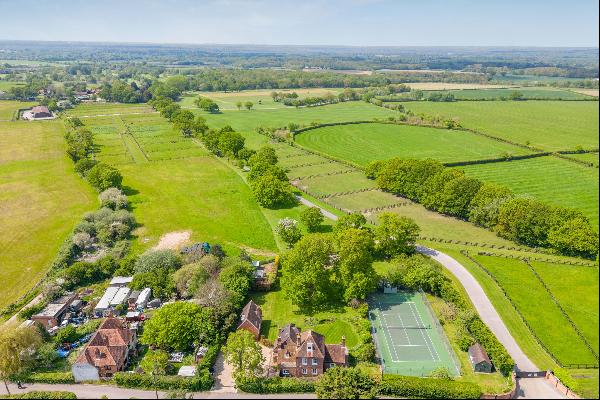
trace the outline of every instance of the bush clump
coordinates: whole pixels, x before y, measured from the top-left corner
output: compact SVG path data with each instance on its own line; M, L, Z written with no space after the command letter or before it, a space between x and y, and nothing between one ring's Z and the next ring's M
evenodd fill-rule
M158 375L154 377L148 374L136 374L121 372L114 374L114 380L117 386L132 388L141 388L151 390L155 389L164 390L182 390L190 392L199 391L204 391L208 390L212 387L214 380L207 369L199 369L194 377L166 376L162 376Z
M385 375L379 387L378 391L380 395L401 397L408 398L450 399L479 399L482 393L480 387L474 383L466 382L458 382L446 379L424 378L395 375Z

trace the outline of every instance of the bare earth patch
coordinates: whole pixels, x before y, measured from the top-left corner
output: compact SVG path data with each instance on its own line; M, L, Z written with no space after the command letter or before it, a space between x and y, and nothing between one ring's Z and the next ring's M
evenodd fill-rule
M599 89L570 89L574 92L595 97L599 97Z
M163 235L160 239L158 244L152 248L154 250L163 250L168 249L173 250L177 249L190 240L191 235L191 231L183 231L179 232L171 232Z

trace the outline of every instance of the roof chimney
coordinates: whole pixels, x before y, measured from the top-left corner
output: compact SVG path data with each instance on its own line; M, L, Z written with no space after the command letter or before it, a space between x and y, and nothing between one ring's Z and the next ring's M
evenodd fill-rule
M346 337L344 336L342 336L341 341L341 345L345 347L346 345Z

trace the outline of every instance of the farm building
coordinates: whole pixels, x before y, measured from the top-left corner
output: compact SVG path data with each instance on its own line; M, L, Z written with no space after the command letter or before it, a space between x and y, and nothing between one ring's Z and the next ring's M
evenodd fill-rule
M23 111L22 118L26 120L47 119L53 119L54 115L49 110L46 106L36 106L29 110Z
M128 287L120 287L113 298L110 302L110 306L114 308L120 305L123 305L127 300L131 291Z
M97 316L102 316L110 310L110 306L111 302L119 290L119 287L109 286L99 301L94 309L94 314Z
M62 321L64 315L68 310L73 301L77 298L77 294L70 294L62 297L49 304L39 313L31 317L31 321L37 322L43 326L48 330L55 327L59 326Z
M469 358L475 372L492 373L492 364L486 352L483 348L480 343L476 343L468 348L468 352Z
M136 301L135 306L136 309L141 310L145 309L147 305L151 295L151 289L149 288L144 288L140 293Z
M260 336L260 331L262 323L262 312L259 306L255 302L251 300L243 309L241 315L241 321L237 329L243 329L249 331L257 340Z
M273 351L271 366L274 370L278 371L280 376L289 377L309 377L320 376L328 369L334 367L348 367L348 350L345 343L345 336L340 344L325 344L325 340L324 336L314 331L310 330L302 332L293 324L288 324L280 330Z
M123 287L128 285L129 284L133 281L133 277L126 277L118 276L116 277L115 277L110 281L109 286L114 287Z
M72 372L76 382L92 380L97 380L101 378L110 378L115 373L124 369L128 362L131 355L135 354L137 342L137 335L135 331L128 328L121 319L112 317L106 319L100 326L72 366Z

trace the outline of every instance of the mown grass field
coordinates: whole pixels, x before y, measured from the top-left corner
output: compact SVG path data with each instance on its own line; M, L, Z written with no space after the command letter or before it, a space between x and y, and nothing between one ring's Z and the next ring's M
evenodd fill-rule
M571 154L569 154L564 156L591 163L595 166L598 167L599 163L599 153L594 153Z
M38 103L32 102L24 102L8 100L0 100L0 121L10 121L13 117L14 113L19 109L31 107Z
M439 115L447 117L458 117L463 126L474 129L499 137L523 144L529 143L533 146L548 151L576 149L577 145L587 149L598 148L598 139L599 115L597 102L526 101L492 101L470 102L437 103L431 102L409 102L406 107L416 113L424 113L430 115Z
M81 117L103 115L123 114L132 113L154 113L155 111L147 104L129 104L96 102L98 103L81 103L74 108L67 111L69 115Z
M521 93L525 99L542 99L565 100L570 100L589 99L588 95L583 94L568 90L564 90L555 88L537 87L521 87L519 88L493 89L486 89L434 91L427 91L424 96L427 97L434 93L450 93L458 100L485 100L505 98L509 98L512 93L516 91Z
M198 110L193 111L205 117L210 127L219 128L229 124L236 130L242 132L254 131L258 127L270 127L275 128L287 126L291 122L307 126L313 123L321 123L378 119L383 119L397 115L397 112L360 101L340 103L324 106L301 108L289 107L274 109L232 111L224 111L218 114L211 114Z
M257 110L279 108L287 108L282 103L273 101L271 94L274 91L288 93L297 93L299 98L314 97L319 97L329 93L336 94L342 91L342 89L336 88L310 88L306 89L298 88L300 89L270 90L252 90L237 92L194 92L186 93L179 103L184 107L197 108L193 101L200 96L209 98L216 102L221 110L238 110L237 102L244 103L248 101L253 103L253 109Z
M469 175L480 179L485 182L493 182L504 185L512 189L515 193L534 197L551 204L573 208L580 210L597 226L598 220L598 190L598 169L589 167L555 157L550 156L523 160L466 166L461 168Z
M365 165L374 160L383 160L395 157L424 159L431 158L444 162L468 161L472 160L501 157L503 153L518 155L530 152L525 149L468 132L415 126L388 124L365 123L361 124L331 126L310 130L296 135L295 139L298 144L323 153L361 165Z
M4 80L0 80L0 90L4 91L8 91L8 89L18 86L24 86L25 84L24 82L8 81Z
M599 314L599 299L598 295L599 285L599 276L597 268L574 267L569 265L560 264L542 263L532 261L531 264L565 311L586 337L596 352L598 352L599 334L598 328Z
M142 226L135 231L134 249L141 250L156 245L161 235L174 231L191 230L192 240L223 244L228 249L244 247L252 251L273 251L277 249L269 222L253 198L249 188L240 176L223 163L213 157L193 139L186 139L173 129L168 121L153 113L133 114L128 115L84 118L83 122L94 134L98 149L97 156L100 161L108 162L118 167L124 178L123 183L128 194L137 220ZM99 111L88 104L84 111L75 109L76 114L90 113L94 115L103 114L106 107L99 105ZM128 106L121 109L132 109Z
M523 316L539 339L562 364L595 363L598 362L553 301L550 295L528 266L523 261L498 257L476 255L472 256L493 275L506 292L509 297ZM583 292L583 296L594 295L585 293L588 288L581 286L570 287L569 291L578 292ZM544 263L537 263L537 270L549 267ZM590 307L586 302L582 302L577 305L583 308ZM591 325L595 324L597 332L598 324L596 319L587 323ZM575 268L591 268L589 267L571 267Z
M61 121L43 121L35 122L17 121L0 123L0 279L3 283L0 289L0 307L9 304L36 284L43 276L64 240L85 212L94 210L98 204L97 195L86 182L75 174L71 160L66 157L64 137L64 127Z

